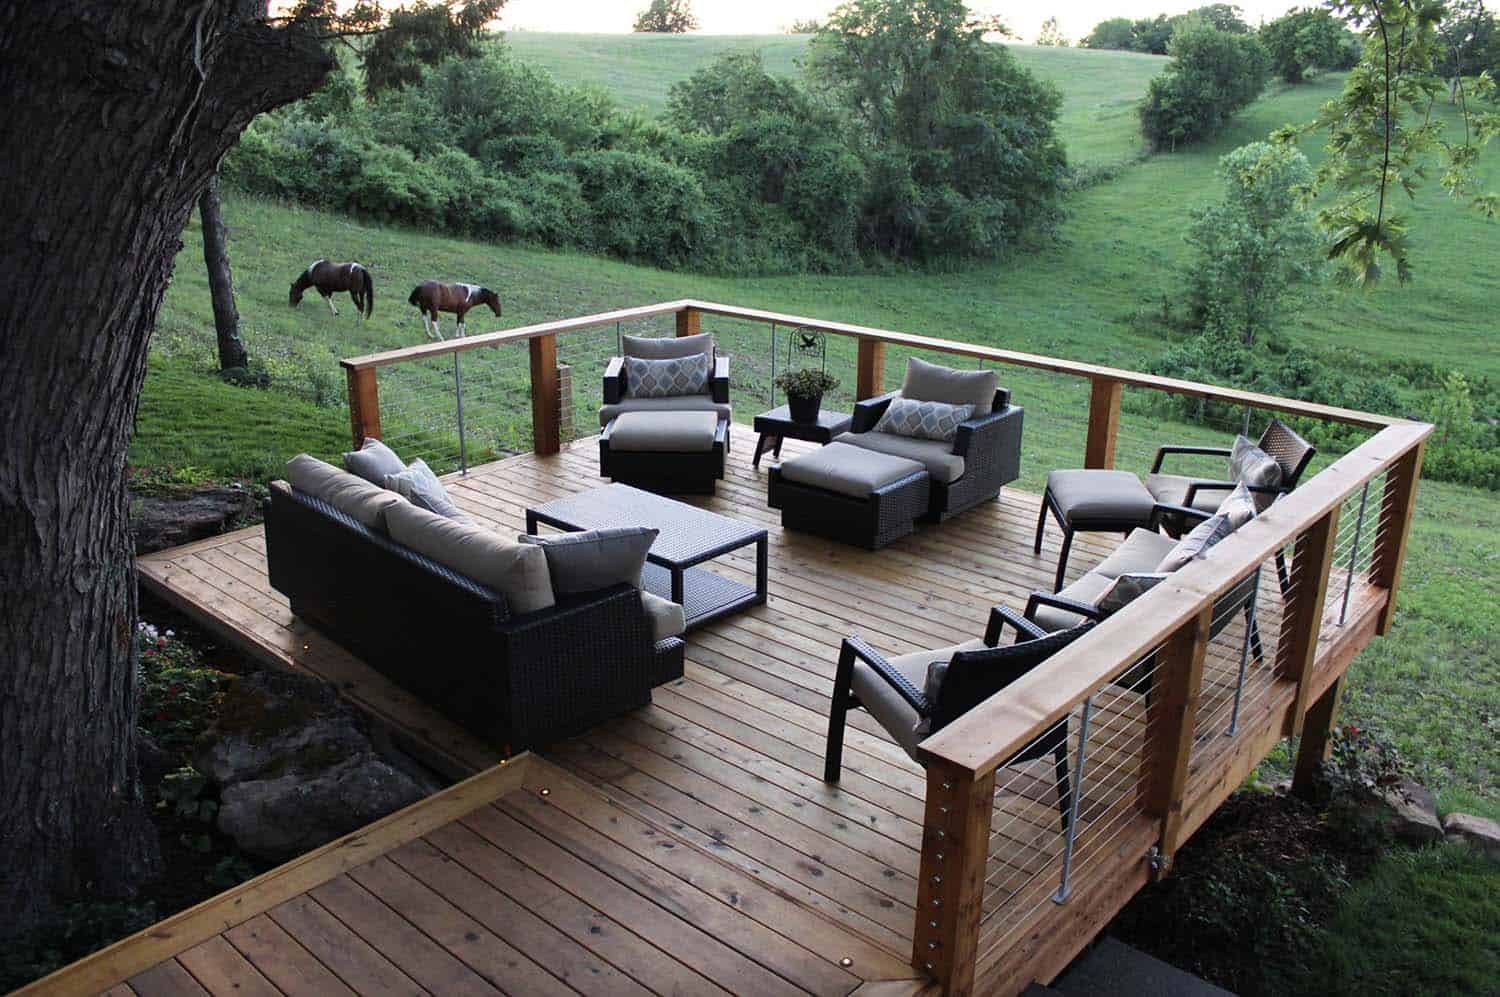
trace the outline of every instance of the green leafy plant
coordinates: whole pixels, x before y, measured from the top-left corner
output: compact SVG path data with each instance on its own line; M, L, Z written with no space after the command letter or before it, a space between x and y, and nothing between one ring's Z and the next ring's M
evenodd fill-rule
M189 764L167 774L162 780L158 788L158 809L170 812L178 818L206 823L211 823L217 815L219 803L203 795L209 784L208 778Z
M794 371L787 371L777 375L775 385L790 397L799 398L820 398L827 392L836 389L840 382L836 377L824 371L813 368L805 368Z
M232 681L232 676L204 666L191 646L178 639L172 630L163 631L142 620L136 630L140 695L139 727L162 747L171 750L191 746L212 721L214 706L222 692Z

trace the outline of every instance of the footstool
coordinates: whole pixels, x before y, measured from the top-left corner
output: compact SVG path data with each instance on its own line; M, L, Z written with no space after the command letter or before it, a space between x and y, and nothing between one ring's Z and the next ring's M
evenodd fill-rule
M599 439L601 476L655 492L671 494L714 494L717 480L723 478L730 431L727 419L713 411L623 412L608 423Z
M1129 472L1099 469L1069 469L1049 472L1038 520L1034 552L1040 555L1047 514L1050 509L1063 531L1063 539L1057 567L1054 592L1062 589L1074 532L1118 532L1128 536L1132 529L1152 527L1155 499L1137 476Z
M781 510L783 527L806 532L875 550L913 532L916 520L926 512L930 495L930 476L921 462L836 442L818 450L783 462L769 471L768 505Z

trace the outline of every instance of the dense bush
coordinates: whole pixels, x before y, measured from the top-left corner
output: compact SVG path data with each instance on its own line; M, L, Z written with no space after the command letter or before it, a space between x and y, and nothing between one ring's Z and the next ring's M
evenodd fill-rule
M1350 69L1359 59L1360 49L1358 41L1349 29L1328 10L1323 8L1293 9L1283 16L1262 25L1257 35L1269 54L1271 70L1289 84L1301 83L1312 70Z
M1170 149L1217 134L1235 113L1259 97L1266 84L1269 61L1265 48L1252 36L1223 32L1202 23L1174 33L1168 50L1172 57L1165 72L1150 81L1147 94L1139 108L1143 134L1154 150Z

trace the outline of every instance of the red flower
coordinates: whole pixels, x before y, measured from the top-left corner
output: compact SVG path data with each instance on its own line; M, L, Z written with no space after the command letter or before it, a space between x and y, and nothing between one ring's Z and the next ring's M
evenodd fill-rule
M153 717L153 722L162 722L168 719L168 714L164 711L158 711Z

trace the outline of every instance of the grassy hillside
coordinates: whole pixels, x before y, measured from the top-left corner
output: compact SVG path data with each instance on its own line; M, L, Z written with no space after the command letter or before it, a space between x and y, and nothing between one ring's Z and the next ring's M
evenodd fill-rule
M796 74L810 35L759 36L584 35L512 32L504 38L519 56L546 69L560 79L577 84L594 84L607 90L622 104L655 116L665 109L668 88L723 51L744 48L759 52L770 73L781 75ZM1024 66L1063 89L1065 100L1059 129L1075 162L1112 162L1133 157L1141 148L1134 103L1144 93L1147 81L1160 71L1166 57L1128 53L1017 45L1007 46Z

